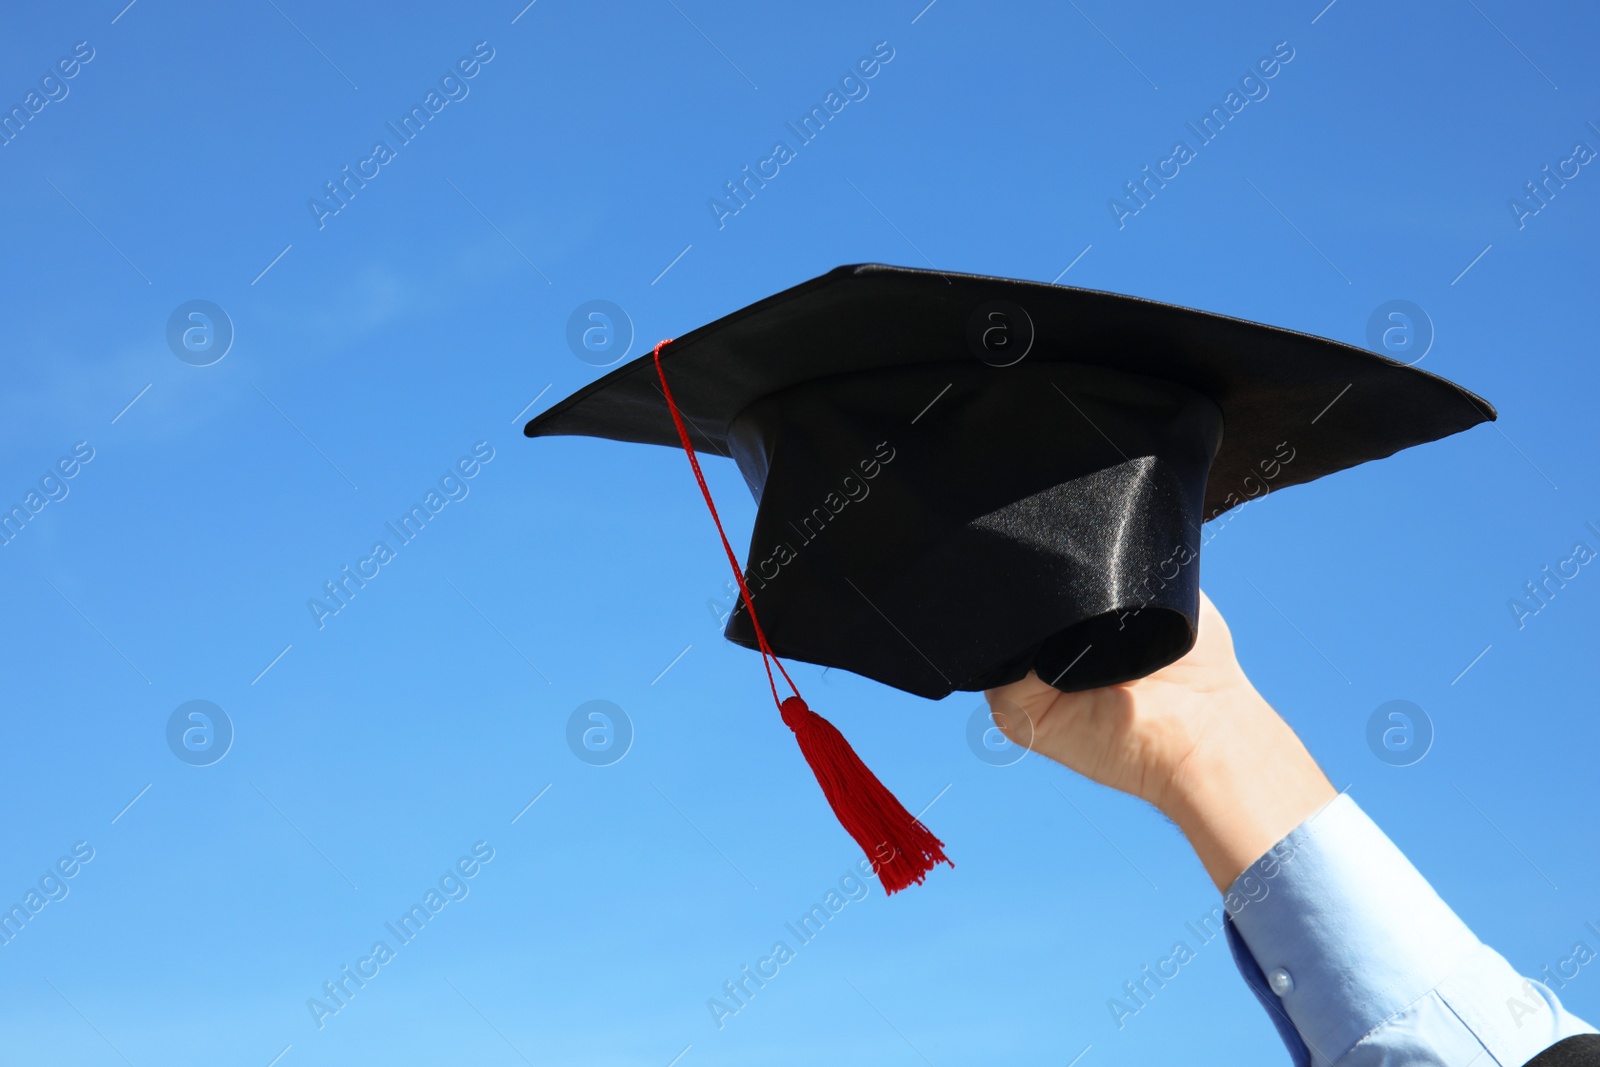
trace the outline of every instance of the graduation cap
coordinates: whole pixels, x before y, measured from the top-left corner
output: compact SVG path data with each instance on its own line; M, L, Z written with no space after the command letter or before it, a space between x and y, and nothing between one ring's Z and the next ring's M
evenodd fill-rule
M832 727L805 706L779 657L845 669L927 698L999 687L1032 672L1067 693L1132 681L1181 658L1196 641L1201 524L1264 493L1309 481L1496 418L1488 402L1442 378L1362 349L1288 330L1122 295L1023 281L871 264L842 267L721 318L616 369L526 423L526 436L582 435L685 449L742 591L724 636L762 653L773 695L841 822L870 856L895 851L879 874L889 893L921 880L943 856L941 843L895 801ZM744 567L722 530L695 451L733 458L759 505ZM794 693L781 699L769 659Z

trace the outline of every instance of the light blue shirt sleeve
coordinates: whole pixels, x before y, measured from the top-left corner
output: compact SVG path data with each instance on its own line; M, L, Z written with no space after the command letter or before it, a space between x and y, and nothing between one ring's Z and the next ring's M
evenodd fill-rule
M1481 943L1399 850L1347 794L1340 794L1289 834L1233 882L1224 898L1224 929L1241 974L1274 1021L1296 1067L1427 1067L1520 1067L1544 1049L1571 1035L1597 1031L1565 1010L1548 987L1520 976L1499 953Z

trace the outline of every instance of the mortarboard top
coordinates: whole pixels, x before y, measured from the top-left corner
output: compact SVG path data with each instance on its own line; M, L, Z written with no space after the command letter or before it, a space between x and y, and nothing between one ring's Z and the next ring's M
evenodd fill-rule
M744 573L728 546L744 599L725 630L730 640L771 654L846 669L927 698L996 687L1034 672L1066 692L1136 680L1180 657L1193 645L1198 612L1200 524L1247 500L1453 434L1496 417L1488 402L1444 379L1368 351L1319 337L1138 298L1041 283L877 265L843 266L701 327L611 372L528 422L526 436L581 435L678 447L710 453L734 458L759 504ZM856 780L835 783L806 751L830 799L867 788ZM856 827L840 815L869 855L883 839L883 826ZM944 857L928 834L922 871Z

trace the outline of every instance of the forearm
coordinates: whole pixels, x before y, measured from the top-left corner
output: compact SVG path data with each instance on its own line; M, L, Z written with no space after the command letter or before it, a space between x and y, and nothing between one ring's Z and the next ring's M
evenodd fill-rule
M1195 722L1192 746L1171 772L1158 806L1181 828L1227 903L1229 941L1247 983L1275 1020L1296 1063L1365 1067L1394 1063L1437 1065L1475 1062L1482 1052L1501 1064L1521 1064L1558 1041L1595 1031L1565 1010L1553 992L1518 975L1506 960L1476 938L1399 850L1348 796L1340 796L1287 723L1241 677L1239 685L1226 687Z
M1192 748L1171 774L1168 787L1156 805L1181 828L1217 888L1225 892L1238 875L1296 827L1338 794L1291 728L1246 681L1212 697L1221 704L1214 715L1199 717Z

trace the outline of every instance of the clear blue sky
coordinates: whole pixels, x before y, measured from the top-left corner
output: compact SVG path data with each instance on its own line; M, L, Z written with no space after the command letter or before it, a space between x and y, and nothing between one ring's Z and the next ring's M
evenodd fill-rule
M13 117L0 150L1 504L36 508L0 549L6 767L0 786L0 903L40 903L0 950L0 1059L79 1064L589 1064L1042 1063L1281 1062L1282 1047L1216 940L1119 1031L1106 1004L1215 904L1215 891L1173 827L1152 811L1035 757L991 767L967 747L975 693L932 704L855 677L801 666L796 679L894 790L941 835L955 863L912 892L851 902L720 1030L706 1007L857 861L770 705L758 658L723 641L713 608L729 575L681 454L585 439L523 440L520 420L604 373L568 348L568 316L590 299L624 308L636 332L630 354L843 263L874 261L1045 280L1148 297L1365 344L1373 310L1400 299L1424 309L1436 338L1420 364L1490 398L1503 421L1254 503L1216 527L1202 571L1261 689L1478 933L1530 974L1600 940L1595 783L1599 567L1584 565L1521 623L1508 602L1600 536L1593 355L1600 169L1573 156L1600 147L1595 15L1566 6L1447 0L1399 10L1356 0L1196 9L1185 5L806 4L777 13L711 0L368 6L260 0L224 5L114 0L19 9L0 41L0 103ZM1255 97L1122 227L1108 202L1234 90ZM1368 718L1392 699L1422 707L1436 736L1421 762L1391 767L1367 746ZM620 761L594 767L568 748L568 718L594 699L623 708L634 736ZM222 708L234 734L222 759L197 767L168 744L169 719L196 699ZM197 299L220 307L234 335L221 360L168 345L168 319ZM735 216L709 205L782 139L794 154ZM747 538L754 507L734 467L713 459L707 473L736 541ZM375 564L371 546L432 489L441 505L424 533ZM347 565L376 575L320 628L306 604ZM376 972L319 1030L307 1003L349 966ZM1600 1022L1600 962L1559 991L1578 1015ZM853 96L809 145L785 128L835 91ZM385 930L444 879L440 909L408 944ZM1546 165L1570 175L1535 212L1508 204ZM391 130L416 104L429 116L408 143ZM1281 41L1293 59L1237 89ZM310 207L350 167L353 198ZM874 76L839 86L877 48Z

